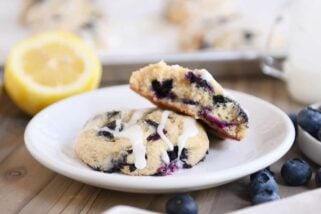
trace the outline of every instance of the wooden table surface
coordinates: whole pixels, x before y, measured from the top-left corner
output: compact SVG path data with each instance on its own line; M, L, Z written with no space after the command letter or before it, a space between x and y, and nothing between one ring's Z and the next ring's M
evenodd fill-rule
M115 205L129 205L160 212L164 212L164 204L171 194L140 194L126 193L97 188L75 181L51 171L40 164L30 155L25 146L23 136L25 128L30 118L18 109L10 100L4 92L0 97L0 209L0 213L14 213L18 212L25 213L99 213ZM255 95L276 105L286 112L296 112L303 106L290 99L283 83L277 80L262 76L234 76L217 78L224 87L234 89ZM239 209L250 206L248 195L248 178L244 178L235 182L218 187L190 193L197 202L199 206L199 213L203 214L212 213L223 213ZM301 155L295 145L290 152L283 158L272 166L272 170L276 171L277 179L280 185L280 194L282 198L314 188L313 182L307 187L285 187L279 177L280 168L284 160L293 157L300 157ZM106 71L104 75L102 86L108 86L127 83L122 80L118 81L114 78L113 82L107 81L111 75L110 71Z

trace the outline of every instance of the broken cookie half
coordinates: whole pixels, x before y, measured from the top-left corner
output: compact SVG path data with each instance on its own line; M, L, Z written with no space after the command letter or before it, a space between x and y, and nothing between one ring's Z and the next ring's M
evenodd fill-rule
M214 132L218 136L222 138L229 138L239 140L243 138L248 127L248 115L237 101L226 95L223 89L207 70L203 69L190 69L175 65L170 66L163 62L149 65L133 73L130 79L130 87L139 94L145 97L160 107L174 110L191 116L204 122L210 127L210 131Z

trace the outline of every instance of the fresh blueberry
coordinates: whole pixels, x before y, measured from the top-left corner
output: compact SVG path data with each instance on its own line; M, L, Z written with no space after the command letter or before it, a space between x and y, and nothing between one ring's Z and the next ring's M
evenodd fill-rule
M177 194L179 195L175 195L168 200L166 204L166 213L169 214L197 214L198 212L198 206L196 202L194 201L192 197L186 194Z
M256 172L250 175L250 179L251 181L255 179L262 173L266 173L272 176L272 177L274 176L274 172L271 171L269 167L268 167L264 169Z
M253 197L261 192L267 191L276 192L276 194L279 190L279 188L274 178L269 172L265 171L264 171L254 176L256 177L252 179L250 183L250 193L251 197Z
M315 180L317 187L321 187L321 169L320 167L316 173L315 178Z
M297 122L302 128L313 136L313 137L318 138L318 131L320 130L321 124L321 112L319 109L315 109L310 107L308 107L299 112L299 113L297 117Z
M260 192L252 197L251 200L252 204L254 205L263 203L272 201L277 200L281 199L280 198L279 194L273 191L267 190L266 191Z
M308 183L312 175L312 170L309 164L303 160L299 159L292 159L285 162L281 169L281 175L286 184L287 184L291 186L300 186L305 184Z

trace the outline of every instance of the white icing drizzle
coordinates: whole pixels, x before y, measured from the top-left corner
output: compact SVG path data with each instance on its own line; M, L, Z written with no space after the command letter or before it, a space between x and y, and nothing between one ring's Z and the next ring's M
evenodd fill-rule
M128 124L125 124L126 127L130 126L134 124L140 119L149 111L152 109L150 109L146 108L148 109L137 110L133 113L130 119L127 123Z
M161 138L168 146L169 150L172 151L174 147L173 146L173 145L170 140L166 137L163 131L165 127L166 123L167 120L169 115L172 112L170 111L166 110L162 112L161 119L160 123L157 128L157 132L158 134Z
M145 146L143 143L143 134L140 126L138 125L134 125L129 127L128 128L121 132L115 133L114 137L121 137L128 138L132 143L133 154L135 158L135 167L138 169L144 169L146 166L146 158L145 160L146 150Z
M210 83L213 81L213 76L206 70L202 70L201 77L203 79Z
M121 127L121 123L123 119L124 115L124 111L120 111L120 118L116 120L116 124L115 131L118 132L120 131Z
M112 133L114 136L116 132L115 130L112 130L107 127L102 127L104 128L101 128L97 131L106 131Z
M116 127L114 131L106 127L101 128L100 131L107 131L111 133L116 137L121 138L128 138L132 142L132 146L135 163L134 162L136 169L144 169L147 163L145 158L146 152L146 148L143 142L143 135L142 128L138 125L136 123L139 119L143 117L146 112L151 109L145 109L143 110L135 111L132 115L129 121L124 125L124 130L120 131L122 121L124 116L124 112L122 110L120 118L116 120ZM178 139L178 160L185 146L186 142L190 137L194 137L198 134L198 130L196 126L195 120L191 118L185 118L183 122L183 130L181 134ZM166 136L163 131L171 111L162 111L161 120L157 129L157 132L163 141L168 145L168 150L172 151L174 147L170 140ZM170 161L167 151L163 151L161 158L167 165Z
M116 126L115 130L112 130L107 127L104 127L99 130L101 131L107 131L111 133L116 137L128 138L132 143L133 154L135 159L135 167L138 169L142 169L146 167L146 158L145 160L146 150L145 146L143 143L143 133L141 128L139 125L135 124L149 109L145 109L143 110L138 110L134 112L130 120L125 125L124 123L124 128L121 132L120 130L122 121L124 116L124 112L122 111L121 110L121 115L119 119L116 120Z
M185 118L184 121L182 134L179 136L178 141L178 160L179 160L182 150L183 150L188 139L197 135L198 134L198 130L196 126L195 120L191 118Z
M162 151L162 156L161 157L164 163L168 164L170 161L168 154L166 151Z

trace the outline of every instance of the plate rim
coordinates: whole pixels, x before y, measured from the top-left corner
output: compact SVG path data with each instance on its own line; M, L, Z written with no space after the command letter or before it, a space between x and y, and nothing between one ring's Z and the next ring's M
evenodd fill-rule
M226 89L226 92L248 97L267 106L278 114L286 124L286 134L281 144L273 150L262 156L246 162L238 166L234 166L228 169L210 172L205 176L201 176L196 174L188 175L189 183L183 182L177 182L178 177L170 176L161 177L151 176L144 176L143 182L140 176L130 176L118 174L108 174L86 169L76 168L68 164L60 165L55 164L56 160L50 157L43 157L39 149L35 145L38 143L29 135L36 121L56 106L73 99L79 99L84 96L90 96L90 94L113 89L129 89L128 85L117 85L119 86L114 86L102 88L89 92L70 97L57 102L41 111L30 120L25 130L24 141L27 149L36 160L43 165L53 171L78 181L92 185L114 190L130 192L153 193L170 192L189 189L195 190L208 188L216 186L238 179L270 165L280 159L291 147L294 141L295 135L295 131L291 121L285 113L277 107L270 103L252 95L233 90Z

